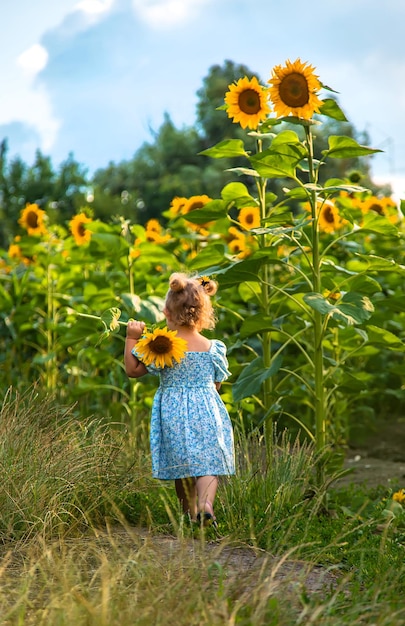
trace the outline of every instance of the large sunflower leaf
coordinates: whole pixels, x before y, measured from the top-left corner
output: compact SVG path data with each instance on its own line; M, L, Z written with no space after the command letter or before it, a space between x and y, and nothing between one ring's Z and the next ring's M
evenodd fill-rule
M243 183L237 182L233 182L226 185L222 190L221 195L224 201L228 205L232 203L237 203L241 201L244 204L248 203L252 205L256 205L257 204L253 197L250 194L247 188Z
M213 200L208 202L201 208L196 209L189 212L181 216L185 219L190 222L198 224L204 224L211 221L215 221L227 216L227 204L220 200Z
M322 152L324 154L329 157L336 158L351 158L359 156L363 156L372 154L383 151L379 149L374 149L358 144L353 138L345 136L339 136L333 135L329 137L329 149Z
M209 245L201 250L188 264L188 268L191 270L197 270L204 269L208 267L214 263L220 263L224 260L224 256L225 250L224 244L220 243L215 243Z
M237 402L247 397L257 394L260 390L263 382L267 379L276 374L280 368L282 363L282 358L280 354L279 356L275 358L269 368L264 368L263 358L259 357L255 359L247 366L243 369L237 380L232 387L233 398L235 402Z
M391 332L382 328L372 325L366 326L368 335L369 341L374 344L379 344L384 345L384 347L388 349L401 351L405 351L405 343L401 339Z
M236 139L231 139L222 141L212 147L200 152L199 154L207 156L214 158L229 158L241 156L248 156L244 148L244 144L242 140Z
M356 272L369 270L381 272L383 271L394 272L404 274L405 270L405 266L398 264L392 259L387 259L376 255L356 253L356 258L350 259L347 264L347 268L352 271Z
M398 227L391 223L387 217L374 212L370 212L365 214L363 220L361 227L360 227L362 231L372 232L387 235L398 235Z
M340 107L335 99L331 98L327 98L322 101L323 103L320 108L320 114L324 115L342 122L346 122L348 121L344 113Z
M222 268L215 272L216 277L222 288L239 284L243 281L257 281L259 270L265 259L255 258L251 258L236 262L224 268Z
M252 165L261 176L266 178L289 177L295 177L295 169L298 164L306 155L306 149L300 144L296 144L282 143L277 151L269 150L250 157L250 161Z
M260 314L247 317L242 324L240 331L240 337L245 338L252 335L263 331L270 330L274 328L274 321L272 317L267 316Z
M332 304L320 294L314 293L305 294L303 300L312 308L325 315L328 315L335 320L342 321L349 325L363 322L370 318L374 311L374 307L369 298L363 294L350 292L345 294L339 304Z

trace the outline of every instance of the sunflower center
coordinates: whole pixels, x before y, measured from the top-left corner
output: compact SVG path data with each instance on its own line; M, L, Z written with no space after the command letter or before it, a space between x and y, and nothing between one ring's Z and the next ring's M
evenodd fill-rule
M326 207L323 212L323 217L325 221L331 224L334 224L335 219L334 214L331 208L332 207Z
M36 229L38 228L38 215L35 211L30 211L27 216L26 221L27 219L27 224L29 228Z
M83 222L80 222L77 227L78 234L80 237L84 237L86 233L85 227Z
M382 206L379 204L375 203L371 205L370 204L369 210L375 212L380 215L384 215L384 211Z
M169 352L172 348L172 342L170 338L166 336L162 336L160 335L151 341L149 345L150 350L156 354L165 354Z
M200 201L196 201L192 203L191 203L188 209L188 213L189 212L202 208L204 205L204 203Z
M257 91L251 89L247 89L242 92L239 95L238 101L239 107L243 113L251 115L256 114L261 110L261 104L260 97Z
M279 91L280 97L284 104L292 108L302 107L309 103L309 93L307 80L301 73L290 73L281 80L279 87Z

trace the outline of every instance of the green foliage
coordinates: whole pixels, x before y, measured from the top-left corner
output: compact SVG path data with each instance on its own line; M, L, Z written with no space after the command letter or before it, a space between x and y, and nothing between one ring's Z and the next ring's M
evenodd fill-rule
M71 408L60 407L50 396L41 396L38 389L34 388L22 396L10 389L6 395L0 413L0 464L2 488L0 502L0 532L2 541L26 538L40 533L44 536L63 535L87 526L99 523L108 515L113 516L112 505L117 485L124 483L123 468L116 464L123 446L123 435L100 418L79 421L73 417Z

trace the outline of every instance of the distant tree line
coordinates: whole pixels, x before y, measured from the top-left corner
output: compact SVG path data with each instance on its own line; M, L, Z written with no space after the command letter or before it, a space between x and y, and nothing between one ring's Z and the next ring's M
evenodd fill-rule
M90 177L86 168L74 160L72 153L55 171L50 158L37 151L31 167L18 157L8 160L7 138L0 143L0 216L2 227L0 234L0 247L7 248L18 230L18 219L21 209L28 203L36 203L47 212L51 223L64 224L85 206L90 207L95 219L112 220L118 215L135 223L144 223L152 217L158 218L168 208L174 196L188 197L203 194L216 198L227 182L235 179L235 174L226 170L242 164L235 159L210 159L198 153L225 139L244 137L246 149L255 150L255 138L248 138L238 124L233 124L221 107L229 84L244 76L251 78L255 73L245 66L226 60L222 66L213 64L197 93L196 120L195 126L176 128L167 112L160 128L154 133L152 142L144 142L131 159L117 163L111 162L104 168L98 170ZM323 119L324 123L316 129L315 157L319 158L330 134L348 135L361 143L369 143L365 133L360 133L348 122ZM368 160L363 158L360 163L357 159L338 160L332 172L330 165L323 170L323 178L350 176L352 172L358 172L362 179L361 183L375 191L376 187L370 179L370 165ZM270 190L277 194L277 187Z

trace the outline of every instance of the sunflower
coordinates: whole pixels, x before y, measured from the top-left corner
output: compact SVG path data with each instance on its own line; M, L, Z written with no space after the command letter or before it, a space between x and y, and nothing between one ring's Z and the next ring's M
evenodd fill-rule
M316 92L322 88L317 76L313 72L314 68L306 63L301 63L299 57L295 62L291 63L288 59L284 67L280 65L274 67L270 82L270 98L273 103L275 113L277 117L284 117L291 115L305 119L311 119L314 113L318 113L322 103Z
M370 196L361 203L361 209L364 214L371 212L374 212L389 219L389 221L395 224L399 219L398 207L393 199L389 197L385 197L379 198L375 196Z
M394 493L392 497L393 500L400 503L401 504L405 505L405 491L404 489L400 489L400 490Z
M183 211L184 207L188 200L186 197L181 197L177 196L172 199L169 209L169 213L170 217L175 217L183 213Z
M245 240L246 236L245 235L242 231L237 228L233 226L232 226L228 228L228 232L231 237L229 238L234 239L238 239Z
M148 228L145 232L146 241L153 243L159 244L163 244L170 240L170 236L171 235L167 234L162 235L161 233L157 232L154 230L148 230Z
M184 216L192 211L200 209L204 207L204 205L211 201L210 197L204 194L205 195L198 195L192 196L186 200L187 201L183 204L181 212Z
M318 205L319 211L318 218L319 230L328 233L333 233L343 228L347 221L342 219L339 214L337 207L333 203L329 201L325 201Z
M69 223L70 228L73 236L77 245L82 245L87 243L90 241L92 234L90 230L86 229L85 224L91 223L92 219L82 212L82 213L75 215Z
M235 237L228 242L228 247L231 253L237 257L241 259L245 258L250 255L252 251L248 244L247 238L242 234L242 236Z
M317 211L316 211L319 228L319 230L328 233L333 233L342 228L347 224L347 220L341 219L337 206L329 200L320 200L317 204ZM309 212L311 212L311 204L308 202L304 204L304 208Z
M245 230L249 230L253 228L258 228L260 225L260 212L259 208L255 206L245 207L240 210L238 217L238 221Z
M229 90L225 95L225 102L227 106L227 116L232 119L234 123L239 123L244 130L247 127L253 130L257 128L260 122L264 121L270 110L268 102L268 90L260 85L256 77L249 79L245 76L229 86Z
M146 331L142 337L137 343L136 348L136 352L139 357L146 366L150 365L154 365L159 368L167 367L172 367L175 362L179 363L185 354L187 346L187 341L177 336L177 331L171 331L166 328L162 329L157 328L152 332Z
M145 227L147 231L153 231L160 234L162 230L162 226L161 225L157 219L149 219L146 224Z
M39 236L46 233L46 229L44 221L46 216L45 211L39 208L37 204L27 204L25 208L21 212L18 222L22 227L26 229L29 235Z
M8 249L8 255L10 259L14 259L15 261L19 261L25 265L27 266L31 263L33 259L28 257L24 256L20 246L18 243L11 243ZM17 236L14 241L19 240Z
M189 197L186 201L182 207L181 212L182 216L188 221L186 215L193 211L203 208L206 204L212 200L208 195L202 194L204 195L197 195ZM196 232L197 232L204 236L208 236L208 231L206 230L213 222L209 222L202 224L196 224L192 222L188 222L189 227Z

